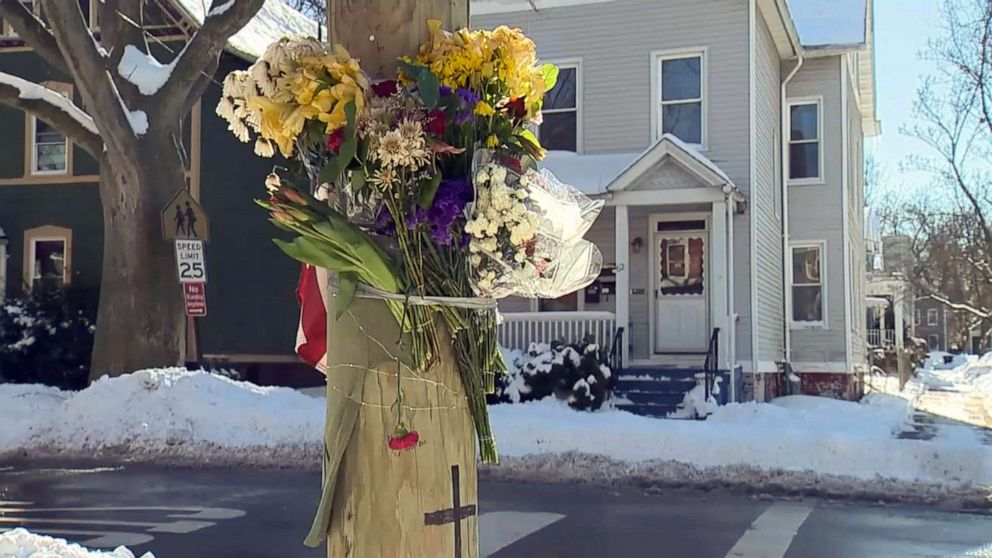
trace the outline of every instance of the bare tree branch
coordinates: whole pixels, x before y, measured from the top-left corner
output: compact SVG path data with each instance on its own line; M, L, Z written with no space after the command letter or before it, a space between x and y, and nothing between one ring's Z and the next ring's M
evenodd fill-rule
M5 22L9 23L16 33L23 39L50 65L61 72L69 74L67 66L53 34L38 17L34 14L29 5L23 4L17 0L0 0L0 16Z
M50 90L8 74L0 73L0 103L19 109L32 114L52 125L97 159L99 159L103 149L103 142L92 119L80 109L63 98L60 93Z
M220 56L229 38L244 26L262 7L264 0L232 0L234 4L222 11L214 12L222 1L214 0L204 19L204 23L194 34L174 63L173 71L168 81L153 97L159 107L158 114L166 122L177 121L187 114L195 102L202 94L210 78L216 71Z

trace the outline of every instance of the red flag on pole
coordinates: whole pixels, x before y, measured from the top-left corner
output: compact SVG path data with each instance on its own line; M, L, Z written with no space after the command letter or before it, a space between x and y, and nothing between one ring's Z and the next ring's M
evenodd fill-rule
M296 343L296 352L302 360L310 364L326 375L327 319L326 300L328 277L327 270L303 263L296 295L301 308Z

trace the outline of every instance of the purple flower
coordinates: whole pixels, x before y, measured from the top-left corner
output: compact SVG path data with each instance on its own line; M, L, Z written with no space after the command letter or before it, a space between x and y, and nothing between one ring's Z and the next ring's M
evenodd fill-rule
M395 224L389 211L384 206L380 208L373 226L374 231L380 235L389 236L395 235Z
M444 85L440 85L439 90L439 95L442 97L448 96L452 93L452 89L449 87Z
M473 108L480 101L480 96L475 92L466 88L458 88L456 92L464 108Z
M427 213L427 219L430 225L432 238L440 245L448 246L452 244L455 239L455 229L457 229L459 238L464 235L463 224L465 206L472 200L473 190L470 181L465 178L443 180L440 185L430 208Z
M406 226L408 230L413 230L419 225L427 220L427 212L421 208L418 208L406 216Z

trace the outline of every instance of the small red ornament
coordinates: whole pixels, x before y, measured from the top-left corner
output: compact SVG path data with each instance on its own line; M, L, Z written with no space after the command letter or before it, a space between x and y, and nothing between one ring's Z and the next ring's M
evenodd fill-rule
M408 431L402 426L398 426L393 436L388 439L388 445L389 449L399 451L410 449L417 446L420 440L419 433L415 431Z
M375 96L380 97L388 97L394 95L398 89L398 82L395 80L384 80L372 84L371 88Z
M445 116L443 111L437 110L432 110L427 114L426 127L427 132L438 137L443 137L445 129Z
M344 128L338 128L329 135L326 142L326 147L328 151L338 154L344 141Z

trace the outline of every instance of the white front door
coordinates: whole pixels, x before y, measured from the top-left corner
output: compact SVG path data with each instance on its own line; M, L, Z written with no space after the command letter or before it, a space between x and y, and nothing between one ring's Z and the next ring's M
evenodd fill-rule
M654 353L687 352L706 352L708 341L708 281L707 232L703 230L656 232L653 245L655 250L654 259Z

